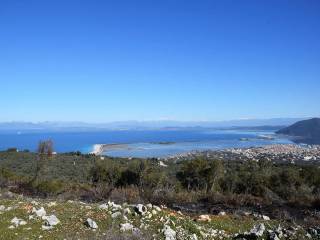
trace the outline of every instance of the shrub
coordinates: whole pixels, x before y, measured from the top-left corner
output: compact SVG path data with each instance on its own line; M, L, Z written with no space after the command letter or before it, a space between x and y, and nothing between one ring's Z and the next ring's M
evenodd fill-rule
M44 181L37 183L36 184L35 188L39 194L43 195L48 196L56 195L60 193L65 189L66 185L66 184L61 181L53 180L51 181Z

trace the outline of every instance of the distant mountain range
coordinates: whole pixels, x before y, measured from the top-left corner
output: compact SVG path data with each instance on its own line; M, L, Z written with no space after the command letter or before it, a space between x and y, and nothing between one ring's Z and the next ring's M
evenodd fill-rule
M295 141L298 142L312 144L320 144L320 118L314 118L307 120L299 121L288 127L282 129L276 132L276 133L291 136L293 136Z
M225 121L171 121L167 120L161 121L122 121L106 123L95 123L73 122L41 122L37 123L27 122L12 122L0 123L0 130L3 131L86 131L91 130L91 131L104 129L107 130L133 130L156 129L167 129L190 128L240 128L261 128L262 125L264 129L273 129L277 130L283 127L288 126L298 121L303 120L302 118L273 118L271 119L245 119Z

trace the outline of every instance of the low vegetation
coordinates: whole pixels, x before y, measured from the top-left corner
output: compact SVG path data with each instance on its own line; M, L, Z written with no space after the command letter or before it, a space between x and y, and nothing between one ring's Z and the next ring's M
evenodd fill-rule
M220 220L212 222L226 231L232 233L244 231L253 226L253 221L241 227L234 217L240 211L248 211L258 216L267 215L278 224L298 223L306 227L316 226L320 225L320 217L318 213L320 208L320 170L319 166L301 165L286 163L274 163L270 161L241 161L237 159L225 161L201 157L196 159L177 162L169 161L163 165L156 159L131 159L106 157L102 158L94 155L76 152L61 154L54 154L49 142L42 142L37 153L32 153L27 151L19 152L11 150L0 152L0 188L9 190L18 196L23 196L45 202L49 199L62 202L61 208L54 210L63 220L66 213L75 210L65 202L69 200L85 202L95 209L95 204L99 202L113 201L122 204L151 203L160 206L166 206L173 210L182 212L191 218L196 214L216 214L221 211L226 211L230 218L220 218L228 221L220 224ZM106 222L101 224L103 231L107 231L113 224L107 216L103 216ZM83 220L87 213L80 211L69 215L77 215L77 221ZM92 232L81 232L82 226L77 231L81 235L90 237ZM9 219L21 213L17 210L13 215L2 215ZM11 232L3 229L9 239L14 239ZM73 227L84 223L80 222L69 225ZM58 238L62 238L57 227L56 231ZM181 222L184 227L192 229L192 225L188 226ZM6 200L2 200L1 204L6 205ZM95 219L100 223L98 214ZM18 205L11 201L9 205ZM28 236L32 239L33 231ZM39 223L34 223L37 229ZM58 212L63 209L67 211Z

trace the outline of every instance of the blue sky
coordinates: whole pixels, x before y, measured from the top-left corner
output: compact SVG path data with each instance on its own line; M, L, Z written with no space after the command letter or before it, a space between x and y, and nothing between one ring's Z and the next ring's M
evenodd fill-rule
M185 0L125 1L60 1L26 1L0 0L0 106L1 110L0 121L43 121L48 120L102 122L121 120L222 120L246 118L298 117L320 115L320 0L294 0L192 1Z

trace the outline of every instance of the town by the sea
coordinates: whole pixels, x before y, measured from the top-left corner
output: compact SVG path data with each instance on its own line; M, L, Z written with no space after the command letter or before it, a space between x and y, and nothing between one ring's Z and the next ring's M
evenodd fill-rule
M87 153L94 152L97 146L105 146L99 154L117 157L139 157L143 158L156 157L167 157L194 151L198 151L213 150L231 148L242 148L262 146L277 144L292 144L293 142L285 137L276 135L273 131L263 130L256 131L248 130L225 130L203 129L163 129L159 130L116 130L67 132L0 132L0 150L5 150L9 148L16 148L20 151L27 150L32 151L36 151L38 142L42 140L51 139L54 143L54 147L55 151L60 153L65 152L81 151L83 153Z

